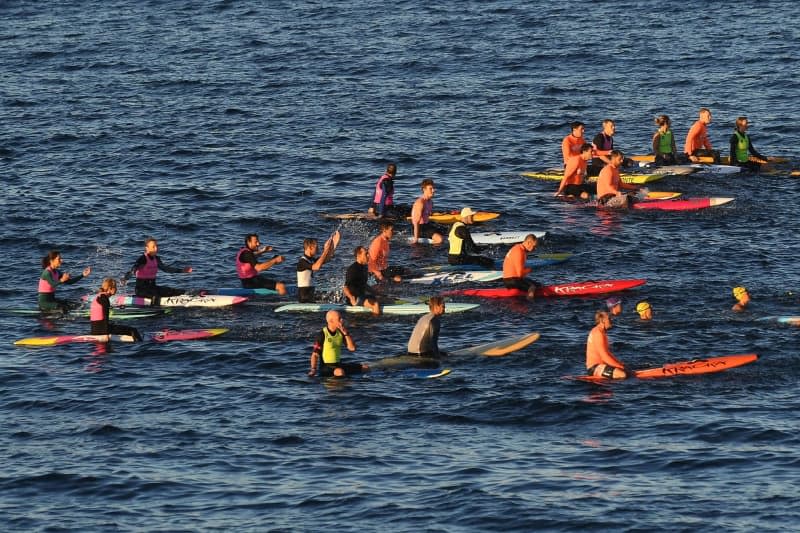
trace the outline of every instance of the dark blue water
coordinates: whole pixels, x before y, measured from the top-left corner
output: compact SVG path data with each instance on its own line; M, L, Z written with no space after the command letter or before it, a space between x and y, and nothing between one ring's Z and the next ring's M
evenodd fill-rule
M322 384L306 379L311 340L323 316L276 315L267 299L224 311L177 311L164 318L136 322L139 329L230 327L220 342L119 346L104 355L88 344L29 350L11 346L18 337L87 331L87 323L0 315L0 520L5 530L390 530L394 531L669 530L786 531L798 523L798 329L754 320L762 315L798 314L797 179L785 175L672 177L651 187L696 196L736 196L729 206L700 212L603 214L551 200L556 183L524 179L519 172L557 164L569 121L583 120L591 137L607 116L617 121L616 145L632 154L648 151L655 114L669 113L680 143L701 105L712 108L711 141L725 151L735 117L748 115L755 145L763 153L796 159L800 7L789 0L744 4L633 2L562 3L506 1L464 3L375 2L80 2L48 6L30 1L0 5L0 112L2 305L33 308L41 256L53 247L62 251L68 270L95 269L89 279L60 292L76 298L128 269L148 235L157 237L165 261L194 266L192 275L161 275L162 282L197 289L236 285L233 257L245 233L254 232L290 259L274 271L290 283L303 237L325 238L336 226L319 213L363 210L387 161L398 162L397 197L411 202L423 177L437 180L437 206L503 211L492 229L542 229L551 232L541 248L576 253L568 263L536 273L541 282L644 276L648 285L623 295L624 313L611 332L614 353L637 369L697 356L757 352L758 363L716 375L598 386L563 379L583 369L584 342L601 299L485 303L477 312L445 317L442 345L458 347L535 330L542 340L511 357L458 361L451 376L428 382L371 378ZM416 319L349 317L358 348L354 358L367 361L402 351ZM353 246L367 243L375 228L347 222L338 255L319 274L318 285L340 285ZM443 263L447 250L413 249L396 242L395 263ZM742 316L731 313L731 286L748 286L755 302ZM632 307L644 297L655 307L653 323L638 323ZM406 286L392 289L399 296L422 296L426 292Z

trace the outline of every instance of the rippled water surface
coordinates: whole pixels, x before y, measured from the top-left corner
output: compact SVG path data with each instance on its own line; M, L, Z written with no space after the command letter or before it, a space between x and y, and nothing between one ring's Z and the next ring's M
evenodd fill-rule
M397 200L412 202L422 178L436 179L438 208L496 210L504 214L486 228L548 230L542 250L573 252L572 260L534 274L546 283L609 278L647 278L647 285L622 294L624 312L611 331L612 350L636 369L701 356L755 352L757 363L716 375L596 385L565 379L583 370L585 338L603 299L553 299L534 302L487 301L475 312L444 317L441 345L457 348L536 330L542 340L509 357L454 360L449 377L426 381L379 376L323 383L305 377L313 337L323 316L274 314L275 300L259 299L225 310L184 310L134 323L141 329L227 327L232 331L214 342L120 345L105 353L88 344L26 350L11 344L20 337L86 332L87 322L0 315L0 458L0 520L6 530L388 530L397 531L668 530L786 531L798 523L798 328L755 320L765 315L800 314L796 201L800 186L796 156L800 9L795 2L719 3L597 2L585 5L512 0L484 2L78 2L59 5L19 2L0 5L0 116L2 307L34 307L40 258L51 248L62 250L67 270L95 269L88 280L59 290L73 299L96 289L103 276L120 276L141 252L144 236L156 236L166 262L193 265L190 275L160 274L160 282L197 290L236 285L233 258L246 232L256 232L288 259L273 272L292 283L303 237L325 238L338 226L320 214L363 210L387 161L398 162ZM556 183L522 178L519 172L557 165L569 121L583 120L591 139L605 117L617 120L616 145L631 154L648 152L655 114L670 114L679 144L701 105L712 108L711 141L725 152L735 117L748 115L754 144L761 152L790 158L771 175L668 177L650 187L695 196L736 196L734 203L706 211L608 214L552 200ZM367 361L403 352L416 317L347 317L359 348L350 358ZM365 222L346 222L339 253L317 276L318 286L338 287L355 246L368 243L376 229ZM419 265L445 262L446 249L413 248L395 239L393 262ZM747 285L755 301L746 313L732 314L731 286ZM646 297L656 312L651 324L637 321L632 307ZM389 288L392 295L412 299L428 293L407 285Z

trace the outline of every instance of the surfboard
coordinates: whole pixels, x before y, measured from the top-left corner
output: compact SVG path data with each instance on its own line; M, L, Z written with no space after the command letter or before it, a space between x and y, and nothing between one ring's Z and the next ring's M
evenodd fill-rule
M660 180L668 175L664 173L627 173L623 172L620 176L621 180L627 183L640 184L645 184ZM550 168L539 171L523 172L520 176L536 179L540 179L556 181L560 181L563 177L564 170L560 168ZM597 180L596 176L587 178L589 182L593 182Z
M760 321L772 321L784 324L787 324L795 326L800 326L800 316L768 316L757 319Z
M525 265L528 268L539 268L562 263L566 261L574 255L571 253L553 253L551 254L540 254L530 259L526 260ZM447 272L458 271L470 271L483 270L486 268L481 265L470 264L452 265L434 265L423 267L423 271ZM503 265L503 260L497 260L494 265L496 270L501 270Z
M349 313L364 313L371 314L371 310L363 306L351 306L343 304L325 303L326 304L304 303L293 303L281 306L275 309L275 313L284 312L326 312L329 310L336 310ZM415 304L389 304L381 306L381 313L388 315L411 315L424 314L429 312L429 306L423 303ZM447 302L445 308L446 314L468 311L477 308L479 304Z
M737 166L714 164L693 164L692 166L697 169L697 173L724 175L740 173L743 167Z
M460 220L460 210L446 213L440 212L430 214L429 221L441 224L452 224ZM478 211L473 216L473 223L481 223L496 219L500 216L500 213L492 212ZM410 221L411 217L410 216L405 218Z
M660 367L639 370L635 370L633 377L640 379L654 379L688 375L696 375L720 372L751 363L759 359L757 354L752 353L748 354L738 354L698 359L666 364ZM581 375L577 376L566 376L570 379L594 383L611 383L625 381L593 376Z
M633 160L639 162L653 163L656 157L652 154L645 154L643 155L634 155L630 157ZM768 162L781 163L785 163L789 161L790 158L778 156L767 157ZM714 158L711 156L699 156L699 163L714 163ZM720 156L720 162L724 164L730 164L730 156Z
M222 307L236 305L247 301L246 297L240 296L218 295L178 295L180 296L161 297L158 306L163 307ZM153 306L153 299L126 295L116 295L111 298L112 305L120 307L130 306L139 307L144 307Z
M213 289L208 291L208 294L231 296L259 296L278 295L277 291L273 289L263 288L249 288L227 287L221 287L223 288Z
M542 286L537 288L535 292L535 297L557 297L597 295L621 291L640 286L646 283L645 279L615 279L609 280L589 281ZM442 295L449 296L455 295L462 296L470 296L486 298L496 298L523 297L527 296L527 292L518 289L500 288L480 288L478 289L461 289L443 292Z
M660 210L677 211L696 210L719 206L732 202L736 198L728 197L710 197L708 198L692 198L637 202L632 205L633 209L642 210Z
M410 283L434 286L450 285L468 282L483 282L494 281L502 278L503 270L462 270L458 271L434 272L425 275L404 280Z
M474 242L479 245L500 245L515 244L523 241L528 234L534 234L539 239L543 238L548 232L542 231L528 230L530 231L511 231L489 232L471 232L471 236ZM420 238L417 243L424 244L430 244L431 240L427 238ZM413 240L413 237L407 239L410 244Z
M134 342L133 336L127 335L93 335L68 335L24 338L14 342L15 345L26 346L49 346L66 344L71 343L94 343L117 342ZM150 338L156 342L161 342L195 340L210 338L220 335L228 331L228 329L218 328L211 329L183 330L166 330L154 333Z
M69 318L89 318L89 310L74 310L65 314L59 311L51 312L43 312L37 309L13 308L3 308L0 312L14 315L27 316L31 316L50 319ZM117 320L132 320L146 318L158 317L172 311L168 309L112 309L110 312L110 318Z

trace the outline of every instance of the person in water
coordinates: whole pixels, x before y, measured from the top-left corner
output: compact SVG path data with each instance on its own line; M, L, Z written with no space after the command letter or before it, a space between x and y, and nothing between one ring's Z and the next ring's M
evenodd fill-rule
M707 108L701 108L699 111L699 118L692 126L687 134L684 149L684 155L691 161L695 163L699 162L699 157L712 156L715 163L719 163L719 151L714 151L708 136L707 127L712 121L712 112Z
M136 278L135 293L136 297L155 298L183 295L186 290L156 285L156 278L158 269L169 273L192 273L192 266L174 267L164 264L158 254L158 247L156 239L148 237L145 241L145 252L136 261L130 270L121 279L126 282L134 274Z
M280 295L286 295L285 284L261 273L277 264L283 263L284 259L283 255L275 255L270 260L259 263L256 257L273 250L272 246L261 246L258 235L253 233L247 235L244 240L245 246L240 249L236 257L236 270L243 288L263 288L274 290Z
M593 150L592 144L588 143L584 143L580 148L580 153L569 156L564 171L564 175L554 196L567 196L578 197L583 200L588 200L590 196L596 194L597 188L595 183L586 183L587 169L587 162L592 158Z
M624 364L616 358L609 348L608 330L612 327L612 322L608 312L600 310L595 313L595 325L588 335L586 347L586 367L588 376L601 377L609 379L625 379L630 375Z
M620 298L616 297L611 297L606 300L606 306L609 312L613 316L620 315L622 312L622 302Z
M473 242L469 226L473 224L475 212L470 207L465 207L460 211L459 221L456 221L452 226L449 233L449 246L448 263L451 265L476 264L488 269L494 269L494 260L489 257L478 255L472 255L473 252L479 252L484 249Z
M652 147L655 157L654 162L655 166L674 165L677 163L676 157L677 151L674 135L671 128L671 121L668 115L661 115L655 118L655 124L659 127L652 137Z
M746 308L750 301L750 296L748 290L742 286L738 286L733 288L732 292L736 302L732 308L732 311L737 312L741 312Z
M62 265L62 257L59 251L53 250L43 257L41 262L43 270L40 276L38 287L38 304L39 310L46 312L51 312L55 311L66 312L73 308L78 307L78 304L72 304L65 300L56 298L55 295L57 287L62 284L73 284L88 276L91 272L91 266L85 267L81 274L74 276L67 272L63 272L59 269Z
M569 134L563 138L561 145L563 161L564 166L566 167L570 157L580 154L581 148L585 143L583 135L585 131L585 124L577 121L570 124L570 134Z
M750 137L747 132L749 124L747 117L741 116L736 119L734 131L730 139L730 164L739 166L747 170L754 172L758 172L763 164L767 164L768 158L759 153L753 145Z
M635 192L641 188L633 184L628 184L621 180L619 169L625 159L623 153L617 150L613 150L609 155L610 163L603 168L598 177L597 184L597 190L598 204L608 208L625 208L629 207L634 197L622 191L630 191Z
M136 328L116 324L110 321L110 297L116 294L117 290L117 282L112 278L104 278L97 294L92 300L90 306L90 323L92 335L128 335L133 337L134 341L138 342L143 340L142 336Z
M339 311L329 310L326 314L326 324L316 336L310 359L310 369L307 375L314 376L318 372L320 377L343 377L365 372L370 369L366 364L356 363L341 363L341 351L344 344L350 352L356 351L356 345L345 326Z
M397 282L401 281L403 276L409 273L405 268L397 266L389 266L390 242L394 234L394 224L388 220L382 220L379 224L379 234L371 241L368 252L368 270L375 278L379 282L390 280Z
M340 240L340 233L337 229L324 244L322 253L318 259L316 256L318 249L318 240L311 238L304 239L303 244L304 253L298 261L296 269L297 273L298 301L301 303L313 303L315 300L315 289L313 281L313 275L326 263L332 258Z
M409 354L422 357L427 357L438 358L447 354L439 350L438 343L440 328L441 316L445 311L445 302L442 296L433 296L428 300L429 312L421 317L416 324L409 340L407 349Z
M347 303L352 306L362 306L371 310L374 315L380 315L380 305L376 296L368 284L369 274L368 267L369 255L366 249L362 246L357 246L354 250L355 261L347 268L343 293Z
M376 183L372 202L368 211L371 214L381 217L399 218L408 215L409 209L407 205L399 205L394 202L394 181L396 176L397 168L396 163L389 163L384 174L380 176Z
M640 320L648 321L652 319L653 314L652 307L648 302L643 300L637 303L635 309L639 316Z
M413 232L412 244L416 244L420 238L430 238L432 244L439 244L443 241L443 237L440 228L435 224L428 220L433 211L433 197L435 193L435 188L433 180L429 179L424 179L421 183L421 188L422 194L417 198L412 207L411 214L411 220Z
M536 249L538 241L536 236L532 234L528 234L522 243L515 244L507 253L504 259L503 266L503 283L506 288L517 289L527 292L527 297L532 300L535 296L535 290L540 284L526 276L532 272L532 269L526 266L527 255Z

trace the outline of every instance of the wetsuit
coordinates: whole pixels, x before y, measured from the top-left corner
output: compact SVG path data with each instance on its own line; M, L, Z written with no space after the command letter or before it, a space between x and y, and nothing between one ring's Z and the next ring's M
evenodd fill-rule
M357 299L356 305L362 305L365 299L374 297L368 285L368 280L369 274L367 265L358 263L356 260L348 268L346 272L345 285L348 289ZM345 302L350 303L345 296Z
M298 261L296 269L297 273L298 299L299 303L313 303L315 299L315 288L313 282L313 271L312 267L318 258L303 255Z
M346 375L362 373L363 369L361 363L341 363L341 355L342 347L345 342L344 336L338 328L335 332L330 332L326 326L322 328L316 337L313 352L317 354L320 359L318 373L320 377L333 377L335 368L341 368Z
M106 335L110 334L123 335L129 335L133 337L135 341L143 341L142 336L136 328L125 326L115 324L109 320L110 312L110 301L107 294L101 293L93 299L90 305L90 313L91 335Z
M613 137L602 132L597 134L593 140L593 144L595 148L595 154L598 156L608 156L614 148L614 142ZM600 172L607 163L598 157L594 157L591 162L587 170L587 176L598 176Z
M130 271L123 276L123 280L127 280L132 275L136 275L135 295L139 297L151 298L177 296L185 293L184 289L178 289L165 286L160 286L156 285L156 277L158 269L170 273L181 273L185 271L185 268L175 267L164 264L158 255L151 257L146 254L142 254L133 265Z
M471 264L475 264L480 265L488 269L494 269L494 260L488 257L470 254L474 251L480 251L482 248L475 244L471 236L469 228L464 222L458 221L452 225L449 235L449 248L448 263L452 265Z
M684 150L685 156L713 156L715 164L719 162L719 153L713 150L712 146L708 137L707 126L701 120L697 120L692 126L689 131L685 143Z
M752 144L752 140L746 132L741 132L736 128L730 139L730 165L738 165L750 171L757 172L760 168L762 163L757 160L767 161L767 158L759 153Z
M270 277L258 273L255 268L258 263L254 252L248 248L242 247L236 257L236 262L237 272L243 288L264 288L272 290L276 289L276 281Z
M438 341L440 329L440 316L430 312L421 317L416 324L409 340L407 349L409 354L425 357L439 357L445 354L438 349Z
M65 312L79 306L76 304L72 304L65 300L55 298L55 292L58 285L62 284L60 280L63 273L55 269L48 267L43 270L38 285L38 306L41 311L48 312L58 311ZM84 276L80 274L69 279L63 283L69 285L81 280Z
M670 129L663 133L659 130L657 130L653 137L653 152L655 156L654 164L659 166L666 165L672 165L676 164L676 147L672 130Z

